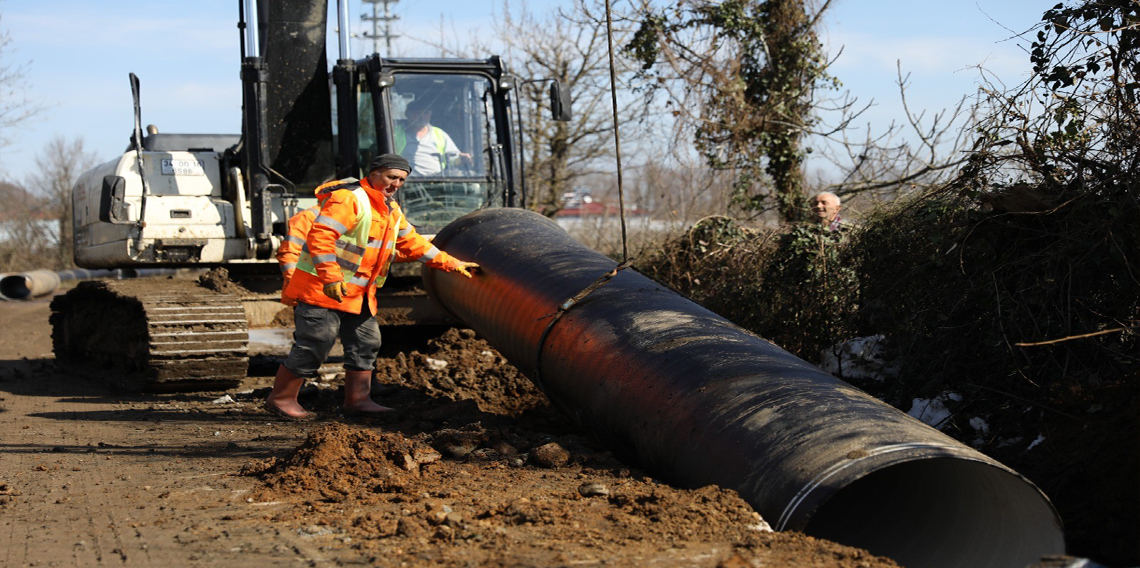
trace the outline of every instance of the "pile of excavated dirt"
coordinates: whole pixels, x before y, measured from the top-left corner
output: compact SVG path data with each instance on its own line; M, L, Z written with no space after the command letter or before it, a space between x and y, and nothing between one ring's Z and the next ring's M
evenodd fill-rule
M324 501L335 502L343 501L350 496L384 491L405 486L405 478L419 476L420 465L440 460L441 454L428 446L408 439L400 435L331 425L313 434L286 459L271 459L260 464L250 466L246 473L260 471L268 491L296 494L319 493Z
M248 465L242 473L260 477L264 486L251 497L259 502L291 501L297 505L264 517L268 522L353 547L371 562L407 566L496 566L589 564L733 567L776 566L879 568L897 565L863 551L795 533L774 533L735 492L712 486L691 490L670 487L628 469L605 453L568 451L553 443L538 447L525 456L473 428L477 442L446 429L409 435L330 423L310 435L306 441L286 456ZM498 451L480 452L479 448L458 455L446 448L459 442L479 447L490 442Z
M210 270L200 275L197 281L198 285L204 288L212 290L216 292L235 295L239 296L244 294L248 294L249 290L234 282L229 278L229 272L224 268L218 267Z
M377 361L377 379L382 382L414 388L429 396L447 398L451 400L474 400L479 409L487 413L516 416L528 410L549 406L549 402L540 390L484 340L478 338L473 330L452 328L436 339L430 340L422 352L414 350L408 353L397 353L393 358L383 358Z

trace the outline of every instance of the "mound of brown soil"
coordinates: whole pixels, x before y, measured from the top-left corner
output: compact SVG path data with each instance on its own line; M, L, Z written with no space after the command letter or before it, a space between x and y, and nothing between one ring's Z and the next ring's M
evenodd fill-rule
M249 290L230 280L229 273L225 268L216 267L199 276L198 281L198 285L216 292L237 295L247 294Z
M254 497L261 502L295 502L299 504L266 516L265 520L291 527L307 536L348 543L372 561L407 566L476 566L561 565L572 563L608 563L633 566L645 562L674 566L742 567L764 565L857 568L885 568L896 564L863 551L795 533L774 533L735 492L712 486L691 490L678 489L635 474L604 454L570 456L567 467L535 467L506 451L490 453L467 452L463 461L443 457L422 442L397 434L330 424L311 434L305 442L286 457L247 467L246 473L259 476L265 485ZM495 436L470 426L465 437L457 430L442 430L426 436L436 443L492 444Z
M260 478L262 485L250 495L255 506L266 506L263 521L311 540L323 549L350 547L368 564L412 567L461 566L553 566L582 564L729 567L769 566L883 568L896 564L860 550L796 533L775 533L735 492L714 486L686 490L666 485L621 462L580 434L516 368L470 330L450 330L418 350L378 360L378 378L389 386L379 399L399 411L365 419L369 426L324 425L310 431L306 440L285 456L246 466L242 472ZM303 403L323 417L336 415L341 395L329 384Z
M452 328L438 338L429 341L423 352L398 353L394 358L382 358L377 361L377 379L382 382L413 388L433 397L442 397L452 400L473 400L482 412L516 417L527 410L548 406L549 402L538 388L484 340L477 337L473 330Z
M265 483L266 490L272 493L297 494L318 494L326 501L341 501L352 495L370 492L382 492L402 485L405 478L420 476L421 465L432 463L440 459L441 455L429 446L408 439L401 435L350 428L340 424L331 424L310 435L306 441L285 458L277 458L249 467L245 473L258 473Z

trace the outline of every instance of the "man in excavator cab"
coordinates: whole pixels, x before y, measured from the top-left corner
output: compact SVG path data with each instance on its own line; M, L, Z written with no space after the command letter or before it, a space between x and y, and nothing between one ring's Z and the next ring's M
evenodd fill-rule
M470 168L473 164L472 155L461 151L450 135L441 128L431 124L433 110L431 102L425 97L419 97L408 103L405 109L405 124L394 129L394 140L396 151L413 165L412 176L434 176L443 174L448 170L456 166Z
M305 378L314 376L339 336L344 350L345 385L343 409L349 414L376 415L393 409L374 403L370 397L372 373L380 346L380 331L376 318L376 290L383 285L396 252L436 269L459 273L469 278L478 270L478 264L458 260L434 246L408 223L394 197L412 170L408 161L398 154L383 154L374 159L364 180L338 180L321 185L316 191L321 207L308 232L294 271L282 291L282 302L294 306L295 324L294 342L287 358L278 370L273 387L265 403L265 409L287 419L311 420L316 416L299 405L297 396Z

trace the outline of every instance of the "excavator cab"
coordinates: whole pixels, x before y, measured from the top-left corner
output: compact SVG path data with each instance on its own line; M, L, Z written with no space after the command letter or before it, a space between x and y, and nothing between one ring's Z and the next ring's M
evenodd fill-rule
M515 162L513 120L509 96L514 82L497 57L481 60L396 60L374 57L360 62L352 91L358 120L353 177L362 177L372 158L383 153L397 153L407 158L414 168L397 198L408 219L422 234L433 234L459 216L484 208L522 205L524 197L519 172L510 165ZM338 92L338 107L346 103ZM336 136L343 146L346 137Z

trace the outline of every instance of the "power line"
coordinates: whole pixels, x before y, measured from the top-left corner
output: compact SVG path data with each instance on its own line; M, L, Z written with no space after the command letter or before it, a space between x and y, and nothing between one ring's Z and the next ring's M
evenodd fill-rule
M366 4L372 4L371 15L361 14L361 20L372 23L372 32L364 31L362 37L372 38L374 53L380 53L379 42L384 39L386 50L383 55L389 58L392 54L392 40L400 36L392 33L392 22L399 19L399 16L391 14L391 5L397 3L398 0L360 0ZM378 14L378 4L383 4L383 15ZM381 30L381 23L383 23L383 30Z

